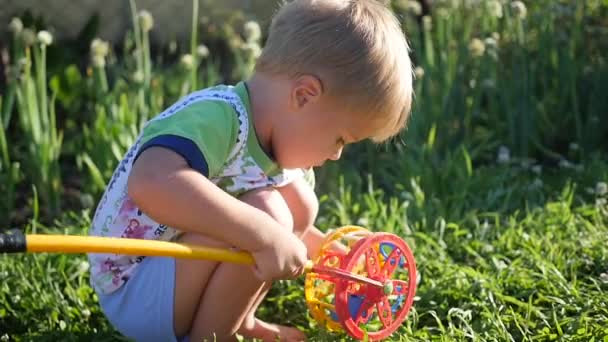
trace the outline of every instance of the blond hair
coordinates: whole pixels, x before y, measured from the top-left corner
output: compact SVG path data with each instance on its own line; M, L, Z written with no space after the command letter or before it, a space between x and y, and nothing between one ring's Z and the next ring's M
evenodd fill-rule
M325 93L345 103L348 109L369 114L367 118L375 129L371 139L376 142L382 142L397 134L406 124L410 112L413 94L412 85L412 68L409 56L409 47L398 20L385 4L377 0L296 0L283 3L273 18L268 38L262 53L256 64L256 71L296 77L305 74L312 74L322 79Z

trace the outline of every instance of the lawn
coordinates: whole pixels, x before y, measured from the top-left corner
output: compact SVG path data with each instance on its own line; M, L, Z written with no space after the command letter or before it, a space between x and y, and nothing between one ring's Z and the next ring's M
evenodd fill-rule
M412 247L419 273L414 308L390 341L608 341L608 57L608 2L604 0L518 1L469 0L435 1L431 15L417 21L417 1L392 1L411 44L416 70L414 110L407 130L392 142L376 146L369 141L346 150L341 160L317 169L317 192L322 202L317 224L323 231L354 223L372 230L397 233ZM121 44L113 46L95 37L94 29L80 35L90 44L90 51L83 55L67 42L54 41L40 21L26 15L9 23L13 38L9 45L6 84L0 84L0 200L0 230L17 227L29 233L86 234L96 205L115 167L145 121L188 92L216 83L230 83L248 76L267 31L241 12L193 25L191 42L156 47L149 39L154 20L132 0L133 24ZM124 341L107 322L89 285L88 264L84 255L34 254L0 255L0 341ZM304 328L311 341L350 340L345 335L327 332L312 320L306 308L303 280L277 282L260 309L259 317Z

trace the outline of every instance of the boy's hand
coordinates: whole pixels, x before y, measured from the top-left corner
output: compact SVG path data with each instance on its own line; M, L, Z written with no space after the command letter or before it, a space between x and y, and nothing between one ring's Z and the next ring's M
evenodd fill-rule
M265 248L252 253L255 260L254 272L259 279L266 281L270 281L280 279L293 279L298 277L304 273L304 268L307 261L307 249L303 242L296 237L293 233L286 231L278 236Z

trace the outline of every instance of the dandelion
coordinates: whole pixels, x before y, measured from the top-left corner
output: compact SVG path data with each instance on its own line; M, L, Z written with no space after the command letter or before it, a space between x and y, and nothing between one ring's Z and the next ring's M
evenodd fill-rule
M422 67L418 66L414 69L415 78L417 79L421 79L423 78L425 74L425 70Z
M27 46L29 46L33 45L36 41L36 35L34 31L28 28L26 28L21 31L21 36L24 42Z
M598 182L596 185L595 190L595 194L599 196L603 196L607 194L608 194L608 184L605 182Z
M154 20L150 12L146 10L143 10L139 12L138 18L143 31L146 32L150 31L153 28L154 24Z
M396 3L396 7L404 11L409 12L416 16L420 16L422 13L422 8L419 2L410 0L401 0Z
M8 26L9 31L15 34L19 34L23 29L23 24L20 18L14 16Z
M479 57L483 56L485 51L485 47L484 42L477 38L473 38L475 39L472 39L468 46L469 50L469 51L473 57Z
M181 57L181 63L185 68L189 70L193 68L194 66L194 59L192 55L190 54L186 54Z
M438 8L436 12L437 17L442 18L447 18L449 15L449 11L447 9L443 8Z
M244 24L244 33L245 39L249 42L253 42L258 41L261 37L261 29L259 24L255 21L249 21Z
M430 31L432 28L432 19L430 16L426 15L422 17L422 19L423 27L425 31Z
M48 46L52 44L53 38L51 34L47 31L43 30L38 32L37 37L38 42L42 44L43 45Z
M508 148L504 146L501 146L499 149L498 153L497 162L500 164L505 164L509 162L510 158L510 152Z
M207 46L203 44L202 44L197 47L197 55L203 59L209 56L209 50Z
M502 18L503 14L503 10L502 5L499 0L495 0L488 2L488 9L491 15L497 18Z
M144 82L144 75L142 71L140 70L138 70L134 72L131 77L134 83L140 84Z
M242 47L243 51L247 53L251 58L256 59L260 56L262 51L258 43L249 42L245 43Z
M92 62L93 66L100 68L102 68L106 65L104 56L94 55L92 57Z
M511 4L511 9L516 18L520 19L524 19L525 18L527 14L527 10L525 4L521 1L513 1Z
M91 54L94 56L106 57L108 55L109 51L109 43L98 38L95 38L91 43L90 48Z

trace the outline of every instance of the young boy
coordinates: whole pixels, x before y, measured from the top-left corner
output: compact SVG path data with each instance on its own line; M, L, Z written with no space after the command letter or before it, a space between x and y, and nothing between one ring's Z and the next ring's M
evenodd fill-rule
M376 0L297 0L283 5L273 19L268 39L251 78L234 86L221 85L190 94L150 121L118 167L97 209L91 231L92 235L176 241L243 250L254 255L255 267L211 261L101 254L90 254L91 283L98 295L102 309L112 324L123 334L138 341L214 340L221 341L235 340L237 334L266 341L300 341L306 338L298 329L262 322L253 315L274 279L294 279L302 274L305 261L316 254L324 235L313 226L318 208L312 168L339 158L344 146L366 139L381 142L395 135L405 126L412 100L412 73L407 44L397 20L384 4Z

